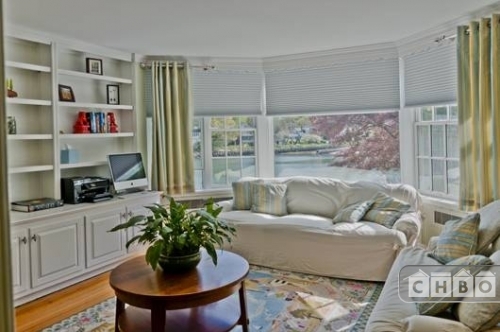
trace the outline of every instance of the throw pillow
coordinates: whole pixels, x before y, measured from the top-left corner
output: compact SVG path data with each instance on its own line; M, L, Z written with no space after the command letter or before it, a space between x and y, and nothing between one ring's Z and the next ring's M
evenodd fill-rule
M480 221L478 233L478 237L477 252L483 254L486 252L491 243L493 243L500 235L500 200L497 200L488 204L477 211L480 215Z
M500 302L462 302L456 306L455 314L459 321L468 327L473 331L485 331L490 329L500 323ZM498 251L489 257L495 265L500 265L500 251ZM500 278L496 277L496 290L500 289Z
M333 223L346 222L352 223L360 221L373 204L373 201L363 201L365 202L351 204L341 209L336 215L333 219Z
M476 253L478 230L480 218L479 213L474 213L457 220L450 220L445 225L437 240L436 247L429 254L429 256L444 264L463 256L472 255Z
M453 277L463 269L465 269L470 275L475 276L481 271L487 268L488 265L492 265L493 263L491 259L485 256L479 255L471 255L469 256L465 256L449 262L448 264L441 266L435 272L441 273L445 272L449 274L450 277ZM460 301L462 297L452 297L449 293L445 296L441 296L433 297L431 296L426 300L430 302L424 302L418 303L418 309L420 314L434 316L441 313L451 307L455 302ZM463 267L464 265L471 266L466 268Z
M253 195L251 212L265 213L280 216L287 214L286 197L285 195L287 188L286 184L280 184L264 182L258 183L252 183L252 191Z
M459 322L448 319L438 317L426 316L415 315L402 319L401 321L403 324L403 331L408 332L427 332L431 331L452 332L470 332L470 329L469 329Z
M394 224L401 216L404 213L410 209L411 205L399 200L392 197L382 192L378 192L371 200L373 201L373 205L371 207L364 216L363 220L374 222L380 224L389 228L391 228Z
M250 210L252 205L252 197L251 184L259 180L253 179L255 180L248 180L242 179L232 183L233 195L233 210Z

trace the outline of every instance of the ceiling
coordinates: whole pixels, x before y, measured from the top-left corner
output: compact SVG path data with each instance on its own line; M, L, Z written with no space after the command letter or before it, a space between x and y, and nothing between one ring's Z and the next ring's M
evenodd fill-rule
M465 16L483 7L500 2L495 0L299 0L73 0L4 0L4 19L8 23L113 48L145 55L169 55L260 58L397 41Z

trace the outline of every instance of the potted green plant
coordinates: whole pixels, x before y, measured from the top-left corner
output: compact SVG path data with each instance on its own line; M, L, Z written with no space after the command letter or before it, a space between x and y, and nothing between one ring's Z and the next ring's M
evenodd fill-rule
M139 234L131 238L126 244L127 248L134 242L149 245L145 255L146 262L155 270L158 264L165 271L183 271L195 267L201 259L200 248L204 247L215 265L217 264L217 255L216 246L222 246L225 241L230 242L235 234L235 228L218 218L222 208L215 205L212 199L209 199L203 209L189 210L186 205L176 202L172 197L168 207L157 204L145 207L152 212L147 216L141 215L132 217L126 222L115 227L109 231L113 232L133 227L139 227Z

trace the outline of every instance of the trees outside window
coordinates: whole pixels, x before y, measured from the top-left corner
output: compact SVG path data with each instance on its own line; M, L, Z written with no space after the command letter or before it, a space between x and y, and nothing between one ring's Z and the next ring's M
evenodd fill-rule
M306 175L332 177L350 181L363 179L385 183L397 183L401 181L400 172L399 137L399 121L398 112L381 112L377 113L359 113L334 115L279 117L274 119L275 171L275 176Z

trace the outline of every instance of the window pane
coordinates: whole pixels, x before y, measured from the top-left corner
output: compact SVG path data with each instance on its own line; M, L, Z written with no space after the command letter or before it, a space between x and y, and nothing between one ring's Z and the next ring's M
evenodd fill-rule
M203 169L203 164L202 141L202 132L203 124L202 119L193 119L192 142L193 147L194 165L194 169L197 170Z
M239 118L237 117L226 117L225 119L225 123L226 129L231 129L238 128L239 126Z
M228 156L240 156L241 154L240 141L240 135L239 131L229 131L231 132L227 132L227 152Z
M242 131L241 134L242 146L243 152L243 156L255 156L255 131Z
M430 156L430 152L429 146L430 148L430 138L429 131L430 127L427 125L423 125L425 126L417 126L417 136L418 142L417 140L418 148L418 155L421 156Z
M422 109L421 107L420 117L421 121L432 121L432 107L423 107Z
M435 110L435 121L446 121L448 118L447 112L447 108L446 106L442 106L440 107L436 107Z
M255 117L240 117L240 128L244 129L247 128L256 128L256 121Z
M447 157L454 158L459 158L459 152L458 131L458 126L456 125L446 125L446 130L447 138L446 136L447 146Z
M248 176L256 176L257 172L256 171L256 158L252 157L248 158L242 158L242 162L243 166L242 171L242 175L243 177Z
M227 176L226 163L226 159L224 158L216 158L218 159L213 158L212 161L212 183L215 185L222 186L226 186L227 184Z
M444 176L445 164L444 160L432 160L432 190L434 191L441 192L445 193L445 178Z
M228 158L228 169L227 174L228 182L231 183L234 181L238 180L241 176L241 159L239 158Z
M213 131L215 132L212 132L212 156L215 157L222 157L226 155L226 151L225 134L224 132L217 131Z
M448 193L454 197L458 197L459 193L460 183L460 179L459 162L457 161L448 161L447 164L447 173L448 189Z
M444 157L445 155L444 134L444 126L442 125L432 125L431 128L431 148L432 156L437 157Z
M455 104L454 106L450 106L450 120L458 120L458 108Z
M418 163L419 183L419 189L423 190L430 191L432 190L431 171L431 167L430 159L418 159Z
M383 112L379 113L330 115L324 116L302 116L274 118L275 176L283 176L302 175L332 177L349 181L364 180L393 183L400 182L399 139L399 121L398 112Z
M210 127L213 129L224 129L224 121L225 121L223 117L212 117L210 121Z
M196 168L194 172L195 190L200 190L204 188L203 175L203 170L196 170Z

